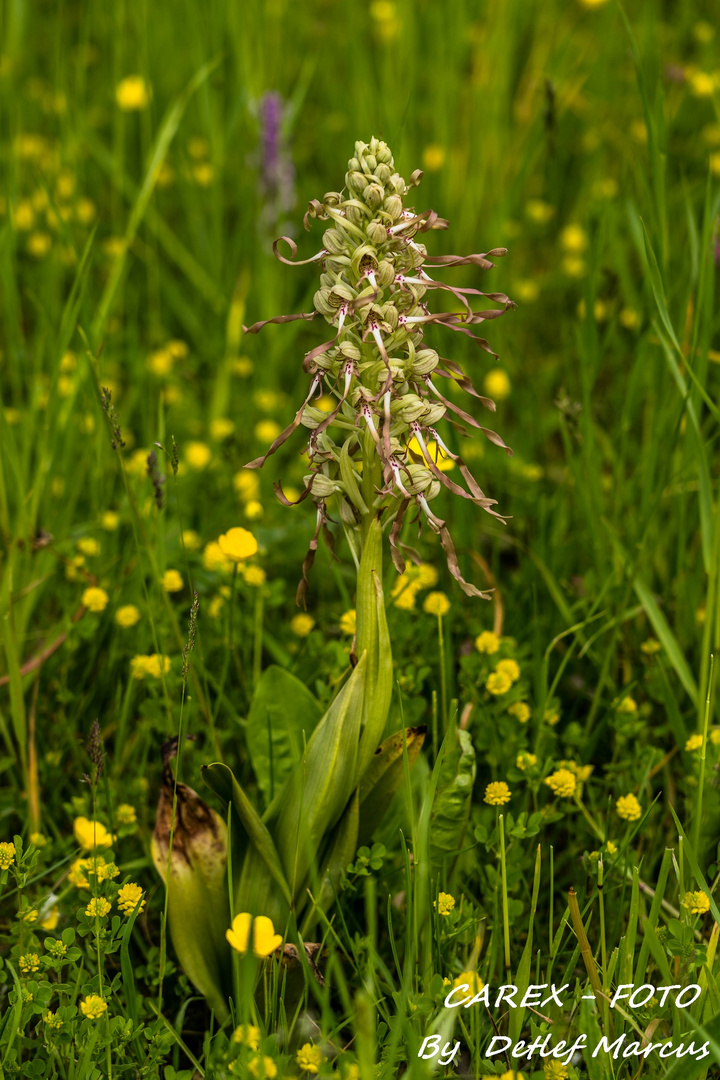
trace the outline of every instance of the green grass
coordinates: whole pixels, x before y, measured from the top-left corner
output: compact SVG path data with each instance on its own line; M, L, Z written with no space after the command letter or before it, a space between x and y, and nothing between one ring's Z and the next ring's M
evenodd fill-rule
M15 3L0 12L0 395L0 842L22 836L25 852L0 879L0 1067L10 1076L252 1076L232 1025L254 1023L281 1076L302 1076L294 1055L307 1041L324 1048L323 1076L357 1063L361 1076L432 1075L417 1055L426 1034L463 1042L460 1075L504 1074L510 1063L482 1057L493 1028L484 1008L445 1010L443 981L475 969L485 983L569 982L566 1007L549 1009L554 1039L657 1028L667 1037L707 1029L715 1041L703 1064L591 1058L575 1072L592 1080L708 1076L720 1065L716 941L718 716L711 660L720 647L719 334L715 261L720 203L720 87L705 97L699 73L714 74L718 36L710 5L616 5L502 3L241 4L184 1L173 6ZM311 633L298 637L294 595L314 521L309 502L287 510L273 496L274 479L299 492L306 464L298 431L258 474L240 472L271 441L258 423L288 424L308 391L301 357L322 340L320 324L296 323L245 336L242 324L312 308L317 266L285 267L272 258L272 239L291 232L304 259L321 247L322 225L301 229L306 202L340 186L356 139L386 138L403 175L426 168L415 203L450 219L450 231L427 235L433 254L509 248L489 277L467 267L441 272L453 284L507 291L519 307L486 328L498 362L461 336L433 326L426 339L465 369L478 387L499 366L510 380L492 423L515 455L475 438L462 452L508 522L504 526L445 492L440 499L468 581L497 587L492 603L468 599L458 590L430 531L402 533L436 569L452 608L442 619L397 605L390 559L384 582L396 680L389 729L427 724L427 740L374 840L381 866L359 861L314 929L324 986L315 979L292 919L278 930L300 953L291 966L236 967L231 1023L219 1025L183 972L164 930L165 893L149 856L165 739L186 732L179 776L221 810L199 773L205 763L227 761L263 812L247 730L260 673L275 663L301 680L325 710L347 671L350 641L339 620L355 603L355 566L341 535L335 564L321 544L310 580ZM117 836L111 914L96 927L83 913L91 896L66 878L77 856L73 819L96 814ZM260 185L262 94L283 95L283 138L294 169L295 206L274 211ZM702 984L704 996L690 1009L609 1009L581 998L596 981L607 991L624 982ZM202 549L235 524L254 531L266 580L258 586L208 563ZM594 768L574 797L555 796L544 780L569 761ZM549 1029L547 1019L490 1010L500 1032L521 1039ZM118 108L115 86L134 73L152 89L146 109ZM124 880L141 884L147 904L130 928L114 895ZM107 758L98 784L87 785L87 739L97 717ZM484 686L500 656L522 669L510 692L493 697ZM201 599L185 700L181 667L193 589ZM132 657L158 653L172 660L163 678L131 678ZM126 448L114 450L100 392L109 385ZM82 998L103 993L110 1007L99 1021L72 1012ZM489 782L507 781L513 799L499 810L482 802ZM58 905L60 923L50 934L22 915ZM159 510L145 460L154 447L165 482ZM109 594L104 612L83 610L82 591L96 584ZM632 792L641 802L641 821L621 820L615 802ZM713 897L708 914L693 914L681 901L696 889ZM503 638L498 654L479 653L472 642L492 628ZM123 629L113 618L122 605L136 605L141 620ZM49 935L65 942L70 959L55 959L42 943ZM184 589L168 594L161 584L166 569L180 571ZM91 538L100 549L75 566L79 541ZM47 1010L67 1009L56 1035L42 1019ZM440 891L457 900L450 917L433 909ZM524 724L507 707L522 700L531 714ZM35 949L43 959L36 972L19 962ZM122 825L121 803L134 806L138 822ZM236 476L258 477L259 490L236 486ZM705 735L702 751L684 749L691 735Z

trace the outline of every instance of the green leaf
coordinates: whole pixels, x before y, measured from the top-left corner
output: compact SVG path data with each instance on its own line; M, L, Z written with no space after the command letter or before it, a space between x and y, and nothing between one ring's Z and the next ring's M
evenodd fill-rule
M327 832L337 823L353 791L367 670L367 654L363 654L351 675L313 732L302 760L288 779L274 830L278 850L293 897L297 897L311 865L315 863Z
M475 752L469 732L458 728L455 732L454 746L448 739L444 745L443 758L430 817L429 834L429 852L432 865L437 868L461 850L470 811L472 789L476 773Z
M293 768L301 759L303 750L322 715L322 707L301 681L283 668L272 666L264 671L255 691L247 721L246 734L247 746L256 779L267 804L281 788Z
M403 758L403 734L402 730L387 738L378 748L362 777L360 789L360 836L363 843L369 842L382 820L393 798L404 782L405 776L405 766ZM409 727L405 731L405 744L407 748L409 766L412 767L419 754L425 739L426 727Z
M360 817L360 809L359 794L357 789L329 839L326 852L320 863L320 869L324 875L319 893L314 897L316 905L307 913L300 936L305 939L319 917L318 908L326 914L334 901L342 874L353 859L358 847L358 833Z
M221 763L214 763L208 766L203 767L202 772L204 778L211 788L224 798L229 789L233 807L241 824L248 836L251 845L260 857L265 868L280 890L287 903L291 904L290 891L275 844L268 828L261 819L229 767ZM214 786L217 778L217 788ZM263 911L257 914L267 914Z

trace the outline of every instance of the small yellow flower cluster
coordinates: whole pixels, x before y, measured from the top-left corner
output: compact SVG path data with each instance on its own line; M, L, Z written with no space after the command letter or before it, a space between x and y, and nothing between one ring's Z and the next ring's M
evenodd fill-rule
M703 737L702 733L695 733L688 738L684 748L686 752L692 752L702 748L703 744Z
M305 1071L313 1074L317 1074L323 1062L324 1057L319 1047L314 1046L310 1043L305 1043L299 1050L295 1059L298 1066Z
M99 555L101 550L100 544L95 538L89 537L83 537L78 540L76 545L79 552L87 556L91 557Z
M623 698L616 706L617 712L625 714L633 714L637 712L638 708L637 703L634 698L628 695Z
M79 858L74 861L68 874L68 883L77 888L90 888L89 876L95 876L98 883L114 878L119 875L119 870L115 862L106 862L102 856L95 855L87 858Z
M569 1076L569 1071L566 1065L562 1061L557 1060L546 1062L543 1067L544 1075L544 1080L568 1080Z
M212 458L212 452L210 448L206 443L199 441L191 441L186 445L184 456L184 460L189 468L195 471L202 471L207 467Z
M500 644L500 639L498 635L491 631L483 631L475 640L475 648L482 654L492 655L499 651Z
M142 895L142 890L140 886L134 883L126 883L119 891L117 901L119 909L127 916L131 915ZM138 914L144 909L145 901L142 900L139 907Z
M59 1031L63 1025L63 1021L61 1017L49 1010L43 1017L44 1024L53 1031Z
M683 899L682 904L690 913L702 915L707 913L710 909L710 899L707 893L701 890L693 892L687 891Z
M85 1017L92 1020L99 1019L108 1009L107 1003L103 998L98 995L89 995L82 1000L80 1004L80 1009Z
M510 689L514 682L518 680L520 676L520 667L514 659L508 658L499 661L494 671L490 673L486 682L486 689L495 696L499 696L505 693Z
M423 606L425 613L441 618L449 612L450 608L450 602L445 593L438 591L434 591L429 593L425 599Z
M17 853L13 842L2 842L0 845L0 871L7 870L11 865Z
M423 563L419 565L410 565L404 572L396 578L391 591L394 606L403 610L414 610L418 593L427 588L431 588L438 583L438 572L432 565Z
M487 785L484 796L484 802L487 804L500 806L510 801L511 793L508 784L502 781L496 781Z
M164 572L161 580L162 586L166 592L171 593L182 591L183 587L183 579L181 574L175 569L169 569Z
M349 636L354 636L356 632L357 622L356 609L350 609L341 616L339 624L342 633Z
M457 976L453 982L453 988L465 987L469 993L475 994L480 992L483 988L484 984L475 971L464 971Z
M241 1025L235 1028L232 1038L235 1043L247 1045L252 1051L257 1051L260 1043L260 1029L252 1025Z
M22 973L27 974L39 971L40 962L40 958L38 954L34 953L19 956L19 966Z
M638 820L642 814L642 807L634 794L630 793L628 795L619 797L616 803L616 809L619 816L624 819L630 821Z
M181 360L187 357L189 350L187 344L180 340L171 340L161 347L152 352L146 361L146 365L149 371L161 378L170 374L176 360Z
M116 103L121 110L127 112L144 110L148 106L151 95L150 87L142 76L138 74L131 74L122 79L117 85L115 91Z
M516 762L516 767L522 771L534 767L537 763L537 755L534 754L527 751L522 751L517 755Z
M527 723L531 715L531 710L528 704L523 701L519 701L512 704L508 707L508 713L516 718L519 722L523 724Z
M139 609L134 605L124 605L117 609L115 616L115 621L118 626L122 628L131 628L139 622L141 617Z
M111 909L111 903L104 898L100 897L94 897L89 903L85 910L85 914L91 918L102 918L108 914Z
M115 818L117 824L123 826L129 826L137 823L137 816L135 808L130 804L123 803L118 806L116 811Z
M552 791L555 796L567 798L574 795L577 788L577 781L575 773L566 768L562 768L557 770L546 778L544 782Z
M97 587L87 587L82 594L82 604L90 611L94 613L101 613L108 604L109 598L108 594L104 589Z
M131 659L131 674L134 679L142 680L147 676L158 679L167 674L170 670L170 658L160 654L152 654L148 655L137 655Z
M307 613L302 612L295 615L290 622L290 630L298 637L303 638L307 637L315 626L315 621L313 617Z
M249 1060L247 1067L248 1073L254 1078L258 1080L274 1080L278 1075L277 1067L273 1059L265 1054L264 1056L256 1055Z
M440 916L448 916L455 907L456 902L453 896L443 892L439 892L437 901L433 901L433 905Z

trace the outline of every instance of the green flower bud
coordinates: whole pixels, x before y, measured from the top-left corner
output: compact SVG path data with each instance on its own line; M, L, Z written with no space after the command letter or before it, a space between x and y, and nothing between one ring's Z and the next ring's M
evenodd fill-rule
M359 520L359 515L350 501L345 498L339 499L339 513L341 521L347 526L353 528L357 527ZM315 491L315 485L312 490Z
M385 185L392 175L392 171L388 164L380 163L376 166L375 175L381 184Z
M384 164L392 165L393 157L389 147L386 143L381 141L378 145L376 152L377 161Z
M398 173L394 173L388 182L388 186L391 191L401 196L405 194L406 189L406 185L404 180Z
M386 228L382 223L374 219L366 226L366 231L368 238L374 245L378 246L386 242L388 238Z
M338 353L342 354L343 357L359 362L362 358L362 354L360 349L349 341L342 341L338 347Z
M382 286L387 287L392 284L395 278L395 269L392 263L387 260L381 260L378 269L378 278L379 282Z
M312 492L315 497L320 498L326 498L338 492L343 490L342 485L338 482L333 481L322 473L310 474L303 477L304 487L308 487L312 481Z
M437 490L434 494L439 494L440 486L439 482L435 481L433 474L428 467L418 463L410 462L406 465L408 475L405 485L412 494L426 493L426 498L435 497L428 494L435 483L437 486Z
M363 170L367 172L371 175L373 174L377 165L377 160L373 154L366 154L362 160L361 163Z
M398 313L396 308L393 303L390 302L386 304L383 304L380 308L383 320L392 330L396 330L398 323Z
M419 419L424 413L426 406L426 402L416 394L410 393L406 393L401 399L394 403L391 410L394 415L408 425Z
M327 192L323 197L323 204L334 208L340 206L342 203L342 195L337 192Z
M329 304L330 289L326 288L322 288L316 291L313 300L315 309L327 318L333 318L337 310Z
M327 229L323 235L323 247L329 252L333 254L342 254L346 251L347 242L338 230L334 229Z
M433 372L437 367L439 363L439 357L438 353L430 349L424 349L416 352L411 365L413 373L419 376L425 376Z
M362 172L349 172L346 176L346 183L349 190L354 193L361 194L369 184L368 177Z
M375 182L370 184L363 190L363 198L367 204L371 209L375 209L380 206L383 201L384 195L383 187L379 184Z
M347 168L349 172L356 172L360 171L360 164L358 158L354 157L349 159Z
M391 194L384 200L383 207L395 224L401 219L403 211L403 202L401 196L397 194Z
M354 273L359 276L370 270L374 272L378 269L378 263L375 248L368 244L357 247L353 254L351 262L351 267Z
M421 421L424 425L433 426L441 420L446 414L446 407L440 403L434 404L430 404L426 402L426 406L421 417Z
M365 216L359 206L353 205L352 203L348 203L346 207L346 216L348 221L357 226L362 226L365 222Z

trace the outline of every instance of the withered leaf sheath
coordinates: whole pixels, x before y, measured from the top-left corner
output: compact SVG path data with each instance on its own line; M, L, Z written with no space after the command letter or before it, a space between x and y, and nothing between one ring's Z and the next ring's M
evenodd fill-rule
M307 451L311 465L300 500L311 496L317 508L317 526L310 555L315 551L321 530L327 537L328 503L336 508L349 539L354 529L362 542L368 517L379 515L390 528L391 553L398 572L405 570L398 537L409 508L439 536L452 573L468 595L485 595L462 579L449 530L429 505L444 487L502 520L460 456L450 451L436 426L445 419L465 436L467 424L510 453L502 438L444 395L440 379L451 379L493 412L495 402L478 394L458 364L425 345L424 330L432 324L469 336L481 349L495 357L489 343L472 329L516 306L504 293L451 286L432 276L441 268L465 265L490 270L507 249L497 248L483 254L430 256L417 236L430 230L446 229L449 224L430 209L419 212L404 203L423 176L418 169L407 183L395 170L391 150L375 137L368 144L357 142L345 178L345 189L311 201L304 220L307 229L312 219L327 222L322 249L308 260L294 260L298 249L289 237L280 238L290 248L290 260L280 253L278 240L273 246L277 259L291 266L319 262L321 273L313 312L278 316L243 329L252 335L268 324L314 319L320 314L333 328L333 336L304 355L303 368L310 377L309 393L294 418L263 455L246 466L258 469L301 425L311 430ZM433 313L427 304L435 289L451 293L459 310ZM313 406L313 400L324 393L335 399L329 413ZM440 466L440 457L454 461L461 482L456 482ZM373 469L370 504L360 481L369 465ZM484 297L496 306L473 311L472 297ZM288 504L279 482L274 486L280 500ZM304 572L299 599L307 586Z
M226 930L231 923L226 878L227 850L227 827L221 817L201 799L193 789L175 780L170 764L177 751L177 737L163 745L163 779L158 803L156 823L152 839L152 853L154 864L168 891L168 917L172 942L183 969L197 989L206 997L221 1021L227 1017L229 995ZM173 802L176 794L176 804L173 825Z

